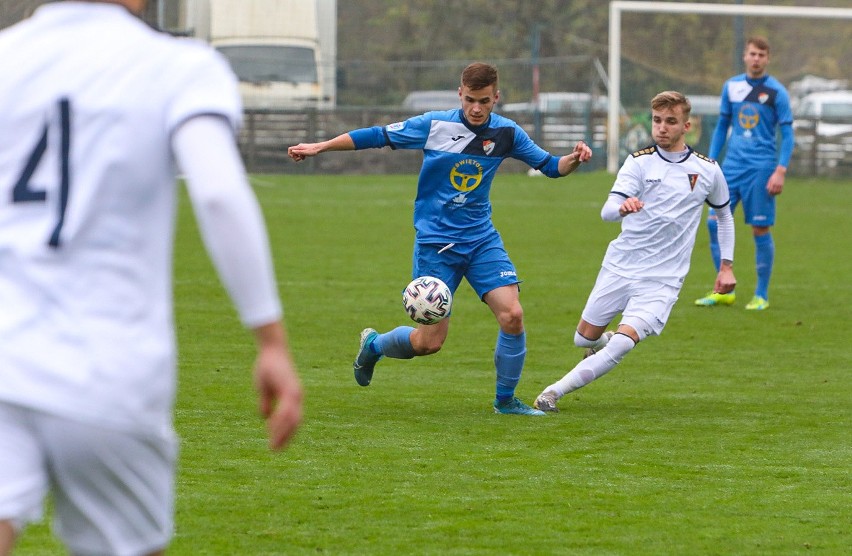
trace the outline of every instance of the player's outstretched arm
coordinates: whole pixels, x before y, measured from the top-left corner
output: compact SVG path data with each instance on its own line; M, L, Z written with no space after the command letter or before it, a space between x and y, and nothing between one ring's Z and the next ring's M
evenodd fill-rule
M254 383L258 394L260 414L266 419L270 449L278 450L284 447L295 434L302 420L303 410L303 392L289 348L284 326L278 321L254 329L258 347L258 354L254 370Z
M592 156L592 149L586 145L584 141L578 141L575 146L572 153L561 157L558 164L558 168L560 175L564 176L569 174L575 170L582 163L589 161Z
M302 391L298 380L281 318L282 314L266 231L260 207L249 185L227 119L215 116L198 116L183 123L173 134L173 147L177 161L186 176L187 188L203 240L219 275L238 311L243 324L254 330L258 346L254 375L260 399L260 409L267 421L270 448L278 450L286 444L302 420Z
M288 156L298 163L308 157L315 156L323 152L330 151L336 151L355 150L355 144L348 132L326 141L315 143L301 143L288 148Z

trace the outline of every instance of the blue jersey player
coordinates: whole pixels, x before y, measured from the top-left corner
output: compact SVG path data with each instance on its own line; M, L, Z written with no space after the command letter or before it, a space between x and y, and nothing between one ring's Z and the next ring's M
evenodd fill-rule
M746 310L763 310L769 307L768 291L773 265L775 248L771 230L775 220L775 197L782 193L786 171L794 148L793 117L787 91L780 82L766 73L769 62L769 44L762 36L748 39L744 53L745 73L730 78L724 85L721 97L720 117L712 138L709 154L711 158L718 158L727 139L727 149L722 169L728 183L732 211L741 201L746 223L752 226L755 248L757 282L753 298L746 306ZM720 259L716 217L711 208L707 223L710 234L711 253L717 272L720 265ZM713 292L695 301L698 306L731 305L735 300L735 293ZM779 128L781 133L780 155L777 146L776 133Z
M441 279L455 292L464 277L494 314L500 327L495 349L496 385L495 412L507 414L545 415L514 396L526 355L526 339L516 270L491 219L490 190L495 173L505 158L516 158L552 178L566 176L591 157L591 148L579 141L569 155L555 157L541 148L513 121L491 112L499 98L497 68L483 63L473 63L463 70L459 92L461 109L428 112L402 122L351 131L324 142L294 145L288 149L289 156L297 161L328 151L390 147L394 149L421 149L424 157L419 177L414 212L415 241L412 276L431 275ZM406 359L438 352L447 338L449 323L449 317L434 325L401 326L382 334L369 327L361 332L359 350L353 366L356 381L362 386L370 385L376 363L383 357Z

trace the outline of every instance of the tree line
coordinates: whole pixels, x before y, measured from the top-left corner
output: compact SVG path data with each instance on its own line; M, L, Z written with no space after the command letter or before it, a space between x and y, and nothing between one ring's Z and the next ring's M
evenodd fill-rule
M353 104L390 103L403 97L410 90L455 87L461 66L472 60L494 61L501 70L502 88L511 94L511 101L528 99L532 91L532 69L534 58L540 61L540 90L586 90L604 87L597 79L593 60L607 65L609 2L598 0L540 0L531 3L512 0L338 0L338 67L341 71L340 102ZM622 89L630 101L641 104L660 90L674 88L698 94L718 94L726 77L742 71L734 16L721 16L625 13L622 17ZM742 17L743 35L764 34L772 45L771 73L787 84L807 73L834 79L852 79L852 21ZM849 7L849 0L774 0L765 2L745 0L745 4ZM711 3L735 3L730 1L704 0Z
M533 67L538 61L541 91L575 90L605 94L605 83L598 69L607 65L609 2L602 0L538 0L532 3L515 0L337 0L339 101L343 105L396 105L411 90L456 88L459 71L471 60L494 62L500 69L504 100L512 102L530 100L533 87ZM739 44L733 16L720 16L624 13L622 20L622 87L624 104L641 105L659 90L672 88L695 94L718 94L724 79L743 69L734 45ZM768 37L772 45L771 73L787 84L807 74L852 81L852 22L785 18L746 17L742 19L743 35L760 34ZM0 28L24 18L46 0L0 0ZM786 5L850 8L849 0L741 0L747 5ZM144 18L155 25L159 8L170 14L177 11L178 0L149 0ZM734 0L703 0L710 3L733 4Z

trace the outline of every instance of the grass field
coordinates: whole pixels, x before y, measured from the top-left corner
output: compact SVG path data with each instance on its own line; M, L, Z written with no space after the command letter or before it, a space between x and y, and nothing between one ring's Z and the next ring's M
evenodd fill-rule
M182 203L176 261L176 306L181 348L176 424L182 439L176 514L177 530L170 555L378 554L627 554L631 555L852 554L852 348L849 181L787 180L775 232L777 254L769 310L755 315L742 310L754 287L753 241L738 212L736 270L740 285L736 307L694 308L691 302L711 288L713 276L704 228L700 229L691 272L663 335L640 344L611 374L562 400L560 413L541 418L493 415L495 321L465 282L457 294L450 336L440 354L408 361L382 360L370 388L357 387L350 370L360 329L370 325L382 331L407 322L398 297L410 273L414 176L257 176L256 189L267 217L291 339L307 394L305 422L293 445L281 455L268 452L262 423L256 416L249 367L254 352L250 335L242 330L201 246L185 197ZM599 210L613 177L592 172L559 181L503 174L493 186L494 218L520 274L528 340L527 364L517 393L528 402L575 363L582 351L572 345L573 331L608 242L618 233L618 225L600 221ZM57 554L60 549L45 525L31 527L19 543L19 555Z

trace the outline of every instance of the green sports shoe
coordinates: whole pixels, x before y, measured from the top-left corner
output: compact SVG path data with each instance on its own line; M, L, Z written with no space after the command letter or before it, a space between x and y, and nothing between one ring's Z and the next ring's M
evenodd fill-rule
M766 310L769 306L769 302L765 298L758 296L754 296L750 302L746 305L745 310Z
M736 297L734 292L726 294L712 292L707 295L699 299L695 300L694 304L697 306L705 306L728 305L734 304Z
M373 353L369 347L370 343L379 335L375 329L367 328L361 332L360 337L359 351L353 364L354 377L358 384L365 387L369 385L371 381L376 363L383 357Z
M545 416L544 412L529 406L516 397L514 397L505 402L499 403L495 398L494 405L493 403L495 413L502 414L527 415L538 416Z

